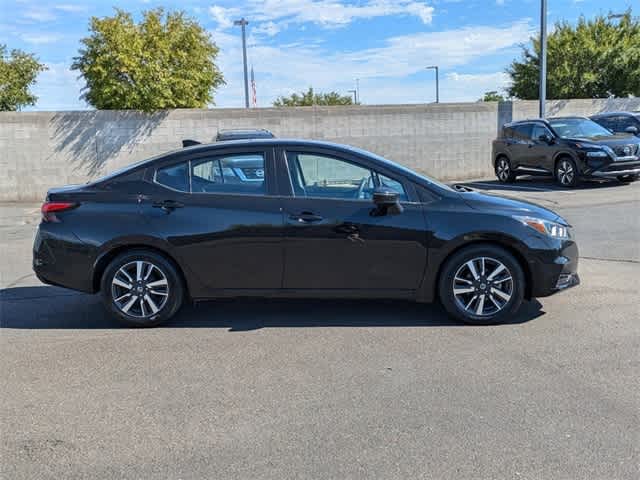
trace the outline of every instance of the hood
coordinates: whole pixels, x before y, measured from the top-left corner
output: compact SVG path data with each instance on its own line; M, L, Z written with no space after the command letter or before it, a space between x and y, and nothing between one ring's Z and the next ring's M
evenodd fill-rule
M506 197L472 191L473 192L462 192L458 194L466 204L475 210L488 211L510 215L518 215L534 217L549 221L553 221L569 225L567 222L554 212L537 204L529 202Z
M605 145L613 148L614 147L635 144L640 144L640 139L632 134L621 133L613 135L593 136L578 137L564 138L564 140L573 141L573 142L590 143L598 145Z

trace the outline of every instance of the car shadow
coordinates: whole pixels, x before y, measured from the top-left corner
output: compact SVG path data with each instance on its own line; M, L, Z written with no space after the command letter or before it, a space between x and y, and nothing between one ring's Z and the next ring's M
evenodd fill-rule
M519 192L533 192L537 191L544 192L554 191L567 192L585 190L603 189L619 187L626 187L629 183L622 183L616 180L602 179L584 179L578 186L573 188L561 187L551 177L547 177L525 176L527 177L519 177L515 182L506 184L502 183L497 180L482 180L466 182L457 182L456 184L461 185L478 190L489 190Z
M239 332L268 328L355 327L404 327L408 326L433 327L464 327L464 325L450 319L438 304L420 304L407 301L375 300L248 299L222 299L193 305L185 305L163 328L225 328L232 332ZM107 329L122 328L118 322L105 311L97 295L89 295L49 286L34 286L30 287L17 287L0 290L0 328L23 329ZM509 324L523 324L545 314L540 303L535 300L526 302Z

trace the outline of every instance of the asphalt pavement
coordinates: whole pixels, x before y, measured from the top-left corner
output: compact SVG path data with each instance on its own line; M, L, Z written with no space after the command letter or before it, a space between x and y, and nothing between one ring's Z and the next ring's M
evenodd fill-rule
M137 330L121 328L103 311L98 298L40 284L30 271L31 245L38 220L38 204L0 204L0 477L8 479L142 478L273 479L638 479L640 470L640 184L589 183L576 190L557 189L550 181L524 180L506 187L489 180L466 183L474 188L537 202L556 210L574 226L580 248L581 286L555 296L528 302L511 324L485 327L466 326L450 321L438 305L421 305L404 302L247 300L225 300L184 308L167 327Z

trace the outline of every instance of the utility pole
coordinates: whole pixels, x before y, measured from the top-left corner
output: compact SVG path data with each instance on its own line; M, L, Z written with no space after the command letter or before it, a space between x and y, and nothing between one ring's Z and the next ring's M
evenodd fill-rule
M355 98L356 104L358 104L360 100L359 83L359 78L357 78L355 79L356 83L356 87L355 92L356 90Z
M241 26L242 34L243 61L244 69L244 79L245 101L245 107L249 109L249 99L248 76L247 60L246 41L246 26L249 23L244 17L239 20L234 21L234 25Z
M436 85L436 99L435 103L439 103L439 67L437 66L427 66L426 69L434 69L435 71Z
M540 37L540 62L539 95L539 118L545 118L546 114L546 92L547 70L547 0L541 0Z
M347 91L353 95L354 103L355 104L357 104L357 90L349 90Z

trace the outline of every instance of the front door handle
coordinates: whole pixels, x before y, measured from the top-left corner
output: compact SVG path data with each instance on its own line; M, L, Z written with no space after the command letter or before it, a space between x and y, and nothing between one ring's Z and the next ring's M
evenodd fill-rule
M289 215L289 219L293 221L300 223L314 223L322 221L323 217L315 214L311 212L303 212L299 214L293 214Z
M181 208L185 205L181 203L173 200L165 200L163 201L159 201L153 202L152 206L155 208L160 208L168 212L172 211L177 208Z

